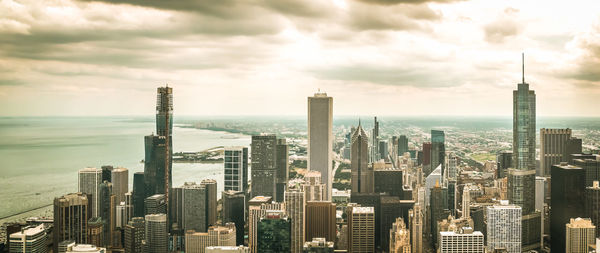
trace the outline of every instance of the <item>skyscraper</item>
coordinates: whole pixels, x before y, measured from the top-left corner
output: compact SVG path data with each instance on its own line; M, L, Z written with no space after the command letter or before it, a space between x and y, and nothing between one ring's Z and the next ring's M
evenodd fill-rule
M336 205L328 201L307 201L305 211L306 212L305 233L305 239L319 237L326 238L327 241L335 241L336 235Z
M262 218L258 221L257 228L257 233L258 237L257 242L257 252L273 253L284 252L291 252L291 226L292 228L291 220L286 216L284 211L280 210L267 210Z
M111 173L111 182L113 186L113 193L116 197L116 199L117 203L124 202L125 200L125 193L129 192L128 184L129 184L128 172L127 168L118 167L118 168L112 170Z
M502 151L497 154L497 178L503 178L507 176L508 170L508 169L512 167L512 158L513 156L512 151Z
M316 92L313 97L308 97L308 170L315 170L321 172L322 182L325 186L325 191L324 200L331 200L331 191L333 178L332 173L333 147L333 99L323 92Z
M463 228L456 232L452 231L440 232L440 242L439 253L455 253L459 252L464 253L481 253L485 252L484 242L484 238L483 234L479 231L475 231L471 228Z
M551 209L550 222L551 252L565 252L566 247L565 242L565 225L574 217L583 217L585 213L584 210L584 196L585 192L584 175L584 170L578 167L563 163L559 165L553 165L551 169L551 201L550 205Z
M205 179L201 181L201 185L205 186L206 192L206 207L207 227L216 225L217 217L217 184L216 180L212 179Z
M244 245L244 237L245 215L245 193L238 191L224 191L222 194L223 205L222 214L222 218L223 224L230 222L234 223L236 227L236 245Z
M372 193L374 190L374 181L373 168L368 166L369 161L368 152L369 154L368 143L368 138L359 121L359 124L352 136L351 143L352 144L351 151L351 171L352 177L351 181L352 187L352 192L357 193Z
M29 226L25 228L21 229L21 231L8 235L10 245L8 249L10 253L47 253L47 243L48 232L49 232L44 224L40 224L36 226Z
M286 142L286 138L277 139L277 169L276 188L276 192L275 201L280 202L284 202L284 191L285 193L287 183L289 179L289 147Z
M99 199L98 201L100 185L102 182L102 170L95 168L86 168L79 170L78 177L78 191L89 195L91 213L91 217L96 217L99 215L98 211Z
M227 191L231 190L236 191L247 192L248 188L248 147L226 147L224 153L224 190Z
M259 220L265 215L267 210L276 210L285 211L285 205L282 203L272 203L272 197L268 196L269 197L261 196L257 196L252 199L248 202L249 218L249 246L252 252L261 252L257 250L257 241L258 237L257 232L257 228Z
M409 152L408 147L408 140L407 136L403 135L400 135L398 141L398 150L397 155L400 156L404 155L405 152Z
M251 152L252 174L252 197L261 196L270 196L274 198L276 193L277 151L277 139L275 135L269 134L270 135L264 134L260 135L256 135L252 136Z
M431 161L430 165L432 170L441 164L441 174L444 175L445 167L445 135L444 131L438 130L431 130Z
M591 220L596 227L596 236L600 236L600 181L594 181L592 186L586 187L585 192L585 217L590 217Z
M144 212L145 208L144 206L144 202L147 196L146 193L146 188L144 176L144 172L135 172L133 180L133 207L134 205L133 217L144 217Z
M374 118L374 125L372 131L372 140L370 160L372 162L378 161L380 159L379 146L379 123L376 116Z
M166 181L164 179L166 174L165 167L167 157L166 156L166 145L167 141L165 136L153 135L145 136L145 148L144 171L144 176L146 188L146 195L151 196L155 194L165 194L165 185Z
M380 203L379 210L374 210L377 217L375 217L375 244L377 250L382 250L385 252L389 252L390 230L392 228L392 224L397 221L397 218L402 218L403 221L409 219L409 210L413 209L415 202L412 200L403 200L396 196L380 195Z
M427 143L423 143L422 148L423 157L422 161L423 173L427 177L432 171L435 167L432 168L431 163L431 159L432 153L431 155L432 149L432 143L430 142L425 142Z
M592 223L590 219L584 219L577 217L579 218L571 218L570 223L566 224L566 237L565 241L566 245L566 253L588 253L588 245L595 243L595 233L596 227Z
M124 233L124 244L125 252L130 253L142 253L142 242L145 238L145 222L144 218L140 217L135 217L125 226Z
M53 239L54 252L58 252L58 246L60 242L67 240L72 240L78 243L87 243L87 222L89 217L88 214L90 213L88 209L89 205L87 195L82 193L72 193L55 199L54 200L54 218Z
M145 213L146 215L151 214L159 214L161 213L166 214L166 208L167 208L164 194L156 194L146 198L145 203Z
M205 232L209 227L207 223L208 219L207 214L207 190L205 186L190 182L186 182L183 186L180 187L182 191L182 197L181 201L177 201L177 205L181 207L181 227L183 231L194 230L200 232ZM175 204L174 200L171 204Z
M448 217L449 212L448 208L447 193L447 188L437 185L431 189L430 204L430 230L433 238L432 242L435 246L439 244L438 239L438 222Z
M486 214L487 216L487 231L486 236L487 240L486 244L492 253L496 249L504 248L509 253L521 253L521 222L522 218L521 211L521 207L514 205L495 205L493 206L488 206Z
M600 179L600 155L595 155L595 159L573 159L573 160L574 165L581 167L585 172L585 186L591 186L593 185L593 181L599 181Z
M320 201L324 200L325 185L321 183L321 175L319 171L306 171L304 178L304 182L301 186L305 194L306 200L304 201Z
M385 168L377 169L371 171L375 182L374 187L374 192L381 193L386 193L392 196L396 196L402 199L412 199L412 196L404 196L403 185L403 174L401 169Z
M412 210L409 210L409 217L410 221L409 224L409 228L411 232L411 239L412 253L422 253L424 248L423 239L423 218L424 218L421 206L419 203L415 203L415 204Z
M296 189L291 189L285 192L285 196L286 214L290 218L292 223L291 228L291 253L301 253L305 241L304 237L305 223L304 219L305 213L305 206L306 204L305 199L304 192Z
M410 230L408 230L403 219L399 217L392 225L389 234L389 251L387 252L394 253L411 253L410 234Z
M347 214L348 222L348 252L375 252L375 215L374 208L372 207L349 206L347 209L348 215Z
M168 191L172 186L172 150L173 142L172 144L173 122L173 90L167 86L165 87L158 87L157 90L156 115L156 131L158 136L166 137L165 143L168 143L167 148L165 151L164 156L168 158L164 163L163 167L169 167L162 176L163 185L165 188L161 193L165 193L167 204L168 202Z
M566 152L567 146L567 142L570 140L572 131L569 128L565 129L552 129L540 128L540 165L539 170L537 173L538 176L549 176L551 166L556 164L560 164L560 162L567 162L568 157L562 157Z
M145 216L145 243L143 253L161 253L168 252L168 245L167 222L167 218L166 214L150 214Z
M190 230L186 231L185 236L185 253L204 253L206 248L212 246L235 246L236 240L236 229L234 224L229 223L224 226L211 226L207 232L198 232Z

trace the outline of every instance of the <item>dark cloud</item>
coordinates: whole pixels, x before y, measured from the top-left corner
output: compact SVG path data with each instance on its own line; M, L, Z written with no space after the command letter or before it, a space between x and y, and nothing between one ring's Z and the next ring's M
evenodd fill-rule
M14 86L26 84L21 80L15 79L4 79L0 78L0 87L3 86Z
M428 22L438 20L441 18L441 14L436 12L426 5L417 5L377 6L373 6L357 3L351 5L349 21L351 27L357 30L423 30L428 28Z
M577 35L573 40L574 43L581 52L575 62L575 68L563 75L576 80L594 83L596 87L600 82L600 60L600 25L593 27L592 31L584 34Z
M520 11L511 7L505 9L503 13L495 20L491 22L484 26L485 40L491 43L502 43L508 38L520 34L522 30L523 22L520 22L516 19L518 18L517 13Z

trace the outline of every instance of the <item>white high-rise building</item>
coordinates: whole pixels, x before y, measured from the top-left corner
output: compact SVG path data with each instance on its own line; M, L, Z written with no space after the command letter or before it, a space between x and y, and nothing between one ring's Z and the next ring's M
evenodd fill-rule
M325 186L325 193L324 200L331 201L331 191L333 178L332 173L333 147L333 98L328 96L323 92L316 92L313 97L308 97L308 170L313 170L321 172L322 181Z
M113 186L112 189L113 189L113 193L116 197L117 203L119 203L125 201L125 193L129 192L128 187L128 169L126 168L118 167L120 168L116 168L111 171L111 182Z
M224 151L224 189L225 191L229 190L245 192L247 191L248 179L248 147L235 146L237 147L226 147Z
M45 225L41 224L36 226L27 227L23 229L19 232L15 233L9 235L9 241L10 245L9 252L13 253L17 253L36 252L43 253L47 252L47 248L48 232Z
M374 252L375 248L374 242L375 240L375 226L374 207L368 207L352 206L354 207L346 207L352 209L348 211L348 252Z
M522 210L520 206L512 205L495 205L493 206L488 206L486 211L487 229L487 246L492 251L499 248L505 248L508 253L518 253L522 252L521 250Z
M143 252L152 253L161 253L168 252L168 241L167 222L167 218L166 214L150 214L145 216L145 242L143 246L144 248Z
M92 168L85 168L78 171L78 191L89 195L91 213L92 217L98 217L100 184L102 183L102 169Z
M470 192L469 187L465 186L463 189L462 206L462 217L465 218L469 218L470 216Z
M588 253L588 245L594 244L595 240L595 227L590 219L586 218L571 218L570 223L566 224L566 253Z
M285 192L285 203L287 216L292 220L291 229L291 253L302 253L303 247L305 240L304 238L305 224L304 218L305 214L305 208L306 204L305 199L304 192L297 190L291 190Z
M456 232L452 231L440 232L440 239L439 253L484 253L485 250L484 245L484 237L482 233L478 231L473 231L473 228L463 228Z

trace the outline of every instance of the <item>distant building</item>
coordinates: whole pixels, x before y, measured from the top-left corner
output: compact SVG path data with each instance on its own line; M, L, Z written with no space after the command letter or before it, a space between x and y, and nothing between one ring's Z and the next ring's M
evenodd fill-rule
M116 197L116 199L117 203L124 202L125 200L125 194L130 191L129 190L128 185L129 183L128 170L127 168L118 167L118 168L112 170L111 173L111 182L113 186L113 193Z
M379 145L378 149L380 157L379 158L386 161L389 161L389 157L388 159L389 153L389 145L387 140L379 140L378 146Z
M325 185L324 200L331 200L331 193L333 177L332 173L333 147L334 138L333 133L333 98L328 96L325 92L318 92L308 99L308 148L308 170L313 170L321 172L322 182Z
M403 135L400 135L398 139L398 149L397 147L398 153L397 151L398 156L402 156L404 153L409 152L408 145L408 140L407 136Z
M24 228L19 232L15 233L9 235L9 245L8 252L13 253L30 253L28 252L44 253L49 252L47 248L49 232L47 228L44 224L41 224L36 226L31 226Z
M210 246L236 246L236 231L234 223L229 223L225 226L214 226L209 228L207 232L196 232L192 230L186 231L185 236L185 253L204 253L206 248Z
M124 227L124 246L125 252L130 253L142 253L142 242L145 238L145 222L144 218L140 217L135 217Z
M328 241L335 241L336 235L336 205L328 201L307 201L305 211L306 212L305 231L305 238L318 238L316 237L324 238Z
M252 173L252 192L251 197L262 196L270 196L275 198L276 190L277 156L277 139L275 135L268 135L264 134L262 135L256 135L252 136L251 160L252 166L251 175Z
M389 232L389 253L411 253L411 245L410 241L411 239L410 234L410 230L407 229L403 218L397 218L395 222L393 223Z
M102 169L92 168L85 168L80 170L79 169L78 178L79 176L78 185L78 191L89 195L91 215L91 217L95 217L99 216L98 206L99 204L99 195L100 185L103 181L102 180Z
M348 252L375 252L375 215L374 208L372 207L349 206L347 209L348 229Z
M595 243L595 233L596 227L592 223L590 219L575 218L571 218L570 223L566 224L566 238L565 242L566 246L566 253L588 253L588 245Z
M247 192L248 188L248 147L226 147L224 151L224 189L226 192L230 190L235 191Z
M284 191L285 193L287 183L289 179L289 147L287 143L285 138L280 138L282 139L277 139L277 162L276 193L274 197L276 202L284 202Z
M168 247L167 218L166 214L150 214L145 216L145 243L143 253L163 253L168 251Z
M373 168L369 166L369 157L368 138L359 121L359 124L352 136L351 143L352 143L351 154L351 170L352 178L351 182L352 186L352 192L359 193L372 193L374 190L374 181Z
M439 252L442 253L481 253L485 252L484 241L484 237L482 233L478 231L475 231L471 228L464 228L456 232L452 231L444 232L440 232L440 243Z
M324 240L326 239L324 238L313 238L312 241L308 241L304 243L303 248L303 253L333 253L334 251L334 242Z
M144 172L135 172L133 180L133 206L134 210L133 213L133 217L144 217L145 209L144 203L147 196L146 193L146 188L144 176Z
M590 217L591 221L596 227L596 236L600 236L600 181L594 181L592 187L586 187L585 192L585 201L584 205L585 209L585 217Z
M54 218L53 237L54 252L58 252L58 247L59 243L68 240L72 240L78 243L83 243L87 242L87 224L89 211L88 210L89 202L86 194L80 193L74 193L66 195L54 199Z
M502 151L497 154L497 161L496 159L497 165L497 178L503 178L507 176L508 174L508 169L512 167L512 155L513 157L512 151Z
M423 173L427 177L432 171L435 167L433 169L431 165L431 161L432 143L430 142L424 142L422 146L422 151L423 157L422 161ZM440 169L440 175L441 173L441 167Z
M267 210L258 223L257 230L257 252L273 253L280 252L291 252L291 226L292 228L291 220L286 216L284 211L280 210Z
M238 191L224 191L222 194L222 218L223 224L230 222L234 223L236 227L236 245L243 245L244 243L245 209L246 211L245 202L245 193Z
M491 251L493 251L501 248L506 249L506 252L511 253L521 253L521 219L522 221L521 207L513 205L495 205L493 206L488 206L486 211L487 229L487 242L486 244Z
M574 217L584 217L585 187L584 181L585 175L582 168L563 163L559 165L553 165L551 171L551 201L550 205L551 209L550 222L551 252L565 252L566 248L565 241L565 225Z
M305 210L306 204L304 194L304 192L297 190L291 189L285 192L285 196L286 214L290 218L292 223L291 228L291 253L301 253L305 241L304 237L305 225Z
M444 175L445 167L446 167L445 162L445 135L444 131L438 130L431 130L431 163L430 165L432 170L440 165L441 165L441 174Z

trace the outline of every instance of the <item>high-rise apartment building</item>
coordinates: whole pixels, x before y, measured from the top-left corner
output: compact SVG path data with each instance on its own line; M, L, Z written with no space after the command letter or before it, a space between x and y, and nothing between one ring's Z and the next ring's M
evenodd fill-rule
M21 229L21 231L8 235L9 244L8 252L13 253L46 253L47 251L48 228L44 224L40 224L36 226L29 226Z
M244 245L244 237L245 215L245 196L244 192L238 191L223 191L222 194L223 207L222 210L222 220L223 224L230 223L234 223L236 227L236 245Z
M252 136L251 155L252 192L251 197L262 196L270 196L274 198L276 193L277 167L277 139L275 135L269 134L264 134L260 135L256 135Z
M600 181L594 181L592 186L586 187L585 192L585 204L584 202L585 210L585 217L590 217L591 221L596 227L596 236L600 237Z
M287 216L291 219L291 253L301 253L305 241L304 237L305 225L305 208L306 204L305 199L304 192L295 189L291 189L285 192L285 200L286 212Z
M130 253L142 253L142 241L145 240L145 222L144 218L140 217L133 217L125 227L124 232L124 246L125 252Z
M368 138L360 123L352 135L351 144L351 171L352 177L351 181L352 187L352 192L357 193L372 193L374 190L374 182L373 167L369 166L369 155Z
M332 172L333 150L333 98L328 96L323 92L316 92L313 97L308 97L308 170L313 170L321 172L322 179L321 181L325 186L324 200L331 200L331 192L333 177Z
M458 231L450 231L440 232L439 253L481 253L485 252L484 241L484 235L479 231L475 231L471 228L463 228Z
M565 253L588 253L588 245L595 243L595 232L596 228L591 221L592 220L585 218L586 219L579 218L571 218L570 223L566 224L566 237L565 241L566 249Z
M565 242L565 225L574 217L583 217L585 213L584 210L585 195L584 172L582 168L563 163L559 165L553 165L551 169L551 199L550 206L551 210L550 221L551 252L565 252L566 247Z
M522 221L521 207L514 205L495 205L493 206L488 206L486 211L487 229L486 239L487 243L486 244L491 253L492 251L505 248L507 253L521 253L521 219Z
M102 170L95 168L85 168L78 171L78 191L83 193L88 194L90 202L91 217L95 217L99 216L98 206L99 204L99 195L100 185L102 182Z
M257 252L266 253L291 252L291 226L292 228L291 220L286 216L284 211L280 210L266 210L266 211L262 218L257 223Z
M185 236L185 253L205 253L206 247L213 246L236 246L236 229L234 224L229 223L224 226L214 226L209 228L207 232L198 232L190 230L186 231Z
M226 147L224 151L224 189L226 192L230 190L235 191L247 192L248 188L248 147Z
M348 252L375 252L375 214L374 207L347 206L348 232Z
M193 230L199 232L204 232L208 230L207 203L207 190L205 186L191 182L187 182L181 186L182 196L181 200L176 201L173 198L171 204L176 204L181 208L178 208L178 213L181 212L181 227L183 231ZM176 189L172 190L176 192Z
M394 253L411 253L411 245L410 241L411 239L410 234L410 230L408 230L404 222L403 218L398 217L392 225L389 234L389 251L387 252Z
M149 214L145 216L145 243L143 253L161 253L168 252L168 241L167 222L167 218L166 214Z
M277 139L277 166L276 189L275 202L284 202L284 191L285 193L287 183L289 179L289 147L287 143L285 138L280 138L282 139Z
M126 168L119 167L117 168L112 170L111 173L111 182L113 186L113 193L116 197L116 199L117 203L124 202L125 200L125 194L130 191L129 190L128 186L129 182L128 173L128 169Z
M157 177L161 179L161 183L160 186L164 187L160 192L156 192L152 194L161 193L165 194L167 204L169 195L168 192L172 186L172 162L173 144L172 140L173 128L173 89L167 86L165 87L158 87L157 90L156 115L156 129L157 135L165 138L166 148L164 152L162 160L159 155L154 158L160 158L156 161L162 161L163 174L157 174ZM164 160L166 156L167 161Z
M567 162L568 157L562 157L566 152L567 146L567 142L570 140L572 132L570 128L562 129L554 129L540 128L540 165L539 170L537 173L538 176L549 176L550 172L551 166L556 164L560 164L560 162Z
M336 205L329 201L307 201L305 210L306 214L305 231L305 238L318 238L316 237L326 238L327 241L335 241L336 235Z
M58 247L59 243L68 240L72 240L78 243L83 243L87 242L87 222L89 218L89 202L86 194L80 193L72 193L54 199L54 217L53 238L54 252L58 252Z

